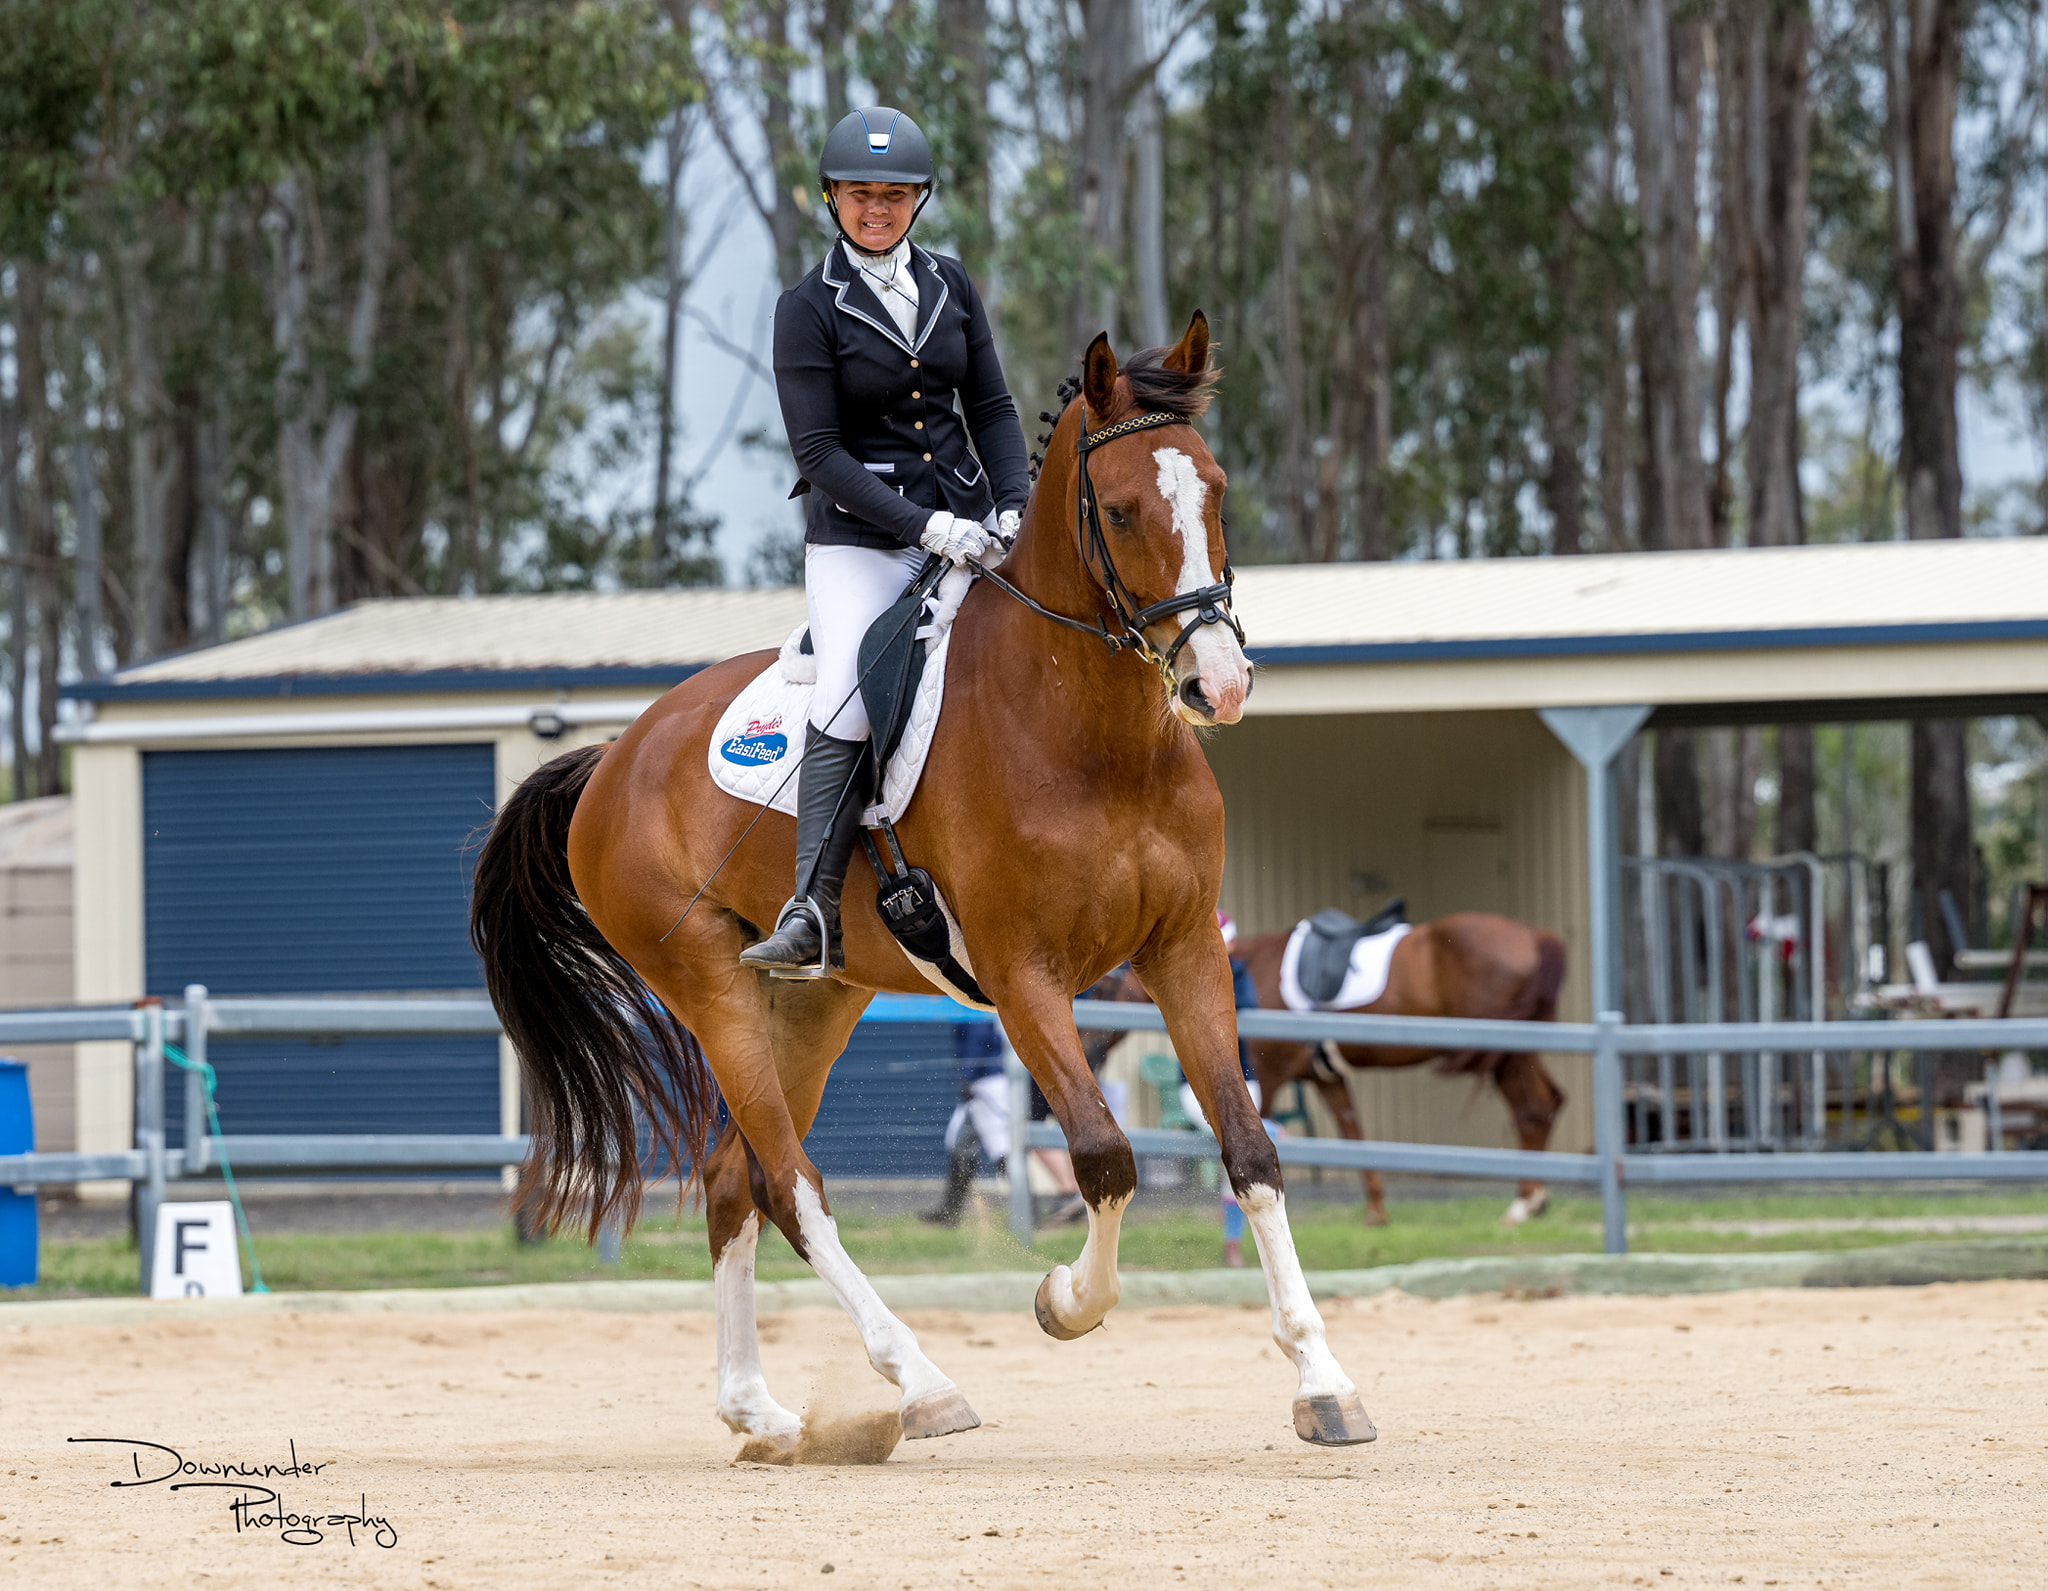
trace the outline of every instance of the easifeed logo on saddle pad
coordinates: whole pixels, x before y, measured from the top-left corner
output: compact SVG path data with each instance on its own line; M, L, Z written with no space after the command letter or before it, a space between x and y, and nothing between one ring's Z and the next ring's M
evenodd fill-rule
M788 750L788 737L780 732L783 720L780 714L765 720L755 719L749 721L741 733L730 738L720 747L721 755L728 761L742 766L771 764L780 760Z

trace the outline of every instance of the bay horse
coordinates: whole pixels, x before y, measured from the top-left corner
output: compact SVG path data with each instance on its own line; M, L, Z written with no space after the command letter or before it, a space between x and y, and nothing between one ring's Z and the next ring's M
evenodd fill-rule
M1386 987L1376 1001L1340 1014L1552 1021L1566 969L1566 949L1559 936L1503 916L1466 911L1417 925L1393 950ZM1544 1150L1566 1096L1535 1053L1482 1052L1253 1038L1246 1042L1263 1110L1270 1114L1279 1090L1295 1082L1315 1084L1346 1140L1366 1139L1345 1074L1350 1071L1404 1068L1436 1059L1442 1072L1491 1081L1506 1102L1522 1149ZM1280 994L1281 970L1288 932L1243 939L1236 949L1249 968L1262 1010L1288 1010ZM1544 1212L1549 1198L1544 1183L1525 1179L1503 1217L1516 1225ZM1366 1225L1387 1225L1383 1181L1378 1171L1364 1171ZM1112 987L1112 999L1148 1000L1142 980L1131 972Z
M952 629L942 713L917 793L898 828L907 855L936 879L959 925L974 976L1065 1132L1089 1224L1081 1255L1045 1276L1035 1298L1040 1327L1062 1341L1093 1331L1118 1300L1119 1221L1136 1188L1135 1161L1083 1056L1070 1001L1121 961L1133 961L1155 994L1255 1235L1272 1304L1272 1333L1298 1373L1292 1419L1302 1440L1336 1446L1375 1437L1358 1392L1333 1355L1295 1254L1279 1165L1239 1074L1230 969L1214 915L1224 861L1223 803L1195 732L1239 720L1252 679L1228 603L1220 469L1193 424L1213 388L1207 321L1197 312L1178 344L1119 363L1105 335L1088 347L1076 393L1057 416L1018 538L992 578L973 582ZM758 1354L752 1269L762 1220L771 1221L832 1291L861 1334L871 1364L898 1388L902 1434L935 1438L980 1424L962 1392L924 1353L841 1245L819 1173L802 1148L831 1069L873 993L928 987L860 890L849 891L842 913L846 971L831 978L780 981L740 966L737 955L775 920L793 870L794 820L729 797L709 779L708 742L726 704L777 655L763 650L703 669L666 694L608 747L579 748L542 766L507 799L477 857L471 923L491 993L525 1073L533 1135L514 1200L547 1225L633 1219L644 1183L638 1125L703 1187L714 1268L721 1417L735 1433L793 1446L801 1422L768 1393ZM703 1151L721 1095L731 1124Z

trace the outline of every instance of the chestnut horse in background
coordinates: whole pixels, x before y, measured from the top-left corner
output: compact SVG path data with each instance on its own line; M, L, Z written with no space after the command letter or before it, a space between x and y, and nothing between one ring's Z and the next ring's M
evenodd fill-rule
M1465 911L1415 926L1393 951L1386 988L1376 1001L1338 1014L1552 1021L1566 969L1566 947L1556 935L1498 915ZM1294 1083L1315 1083L1345 1139L1365 1139L1348 1084L1348 1072L1409 1067L1437 1059L1441 1072L1490 1080L1506 1100L1522 1149L1544 1150L1565 1096L1537 1054L1257 1039L1246 1041L1263 1111L1270 1114L1279 1090ZM1287 1011L1279 989L1288 932L1240 940L1236 953L1250 969L1261 1010ZM1547 1191L1541 1182L1522 1181L1503 1219L1517 1225L1546 1209ZM1387 1222L1381 1175L1364 1171L1367 1225ZM1114 998L1143 1001L1147 997L1136 975L1126 974Z
M1252 681L1230 611L1221 512L1224 476L1193 423L1212 388L1207 324L1198 312L1178 345L1119 364L1105 335L1088 348L1077 393L1056 419L1019 536L997 573L967 589L950 636L944 703L919 787L898 829L906 855L935 879L957 921L969 969L1064 1130L1090 1229L1078 1258L1049 1272L1036 1295L1040 1326L1063 1341L1093 1331L1116 1303L1119 1221L1136 1188L1135 1159L1083 1056L1071 1000L1126 959L1153 990L1260 1249L1277 1343L1297 1373L1293 1425L1303 1440L1336 1446L1374 1438L1359 1392L1331 1353L1289 1231L1279 1164L1239 1073L1230 967L1214 915L1224 856L1223 803L1195 729L1238 721ZM844 973L814 980L779 980L739 965L789 893L795 820L728 796L709 776L710 742L725 706L777 657L766 650L703 669L667 693L608 747L579 748L541 767L505 802L477 859L471 922L492 995L524 1071L534 1130L517 1201L545 1225L635 1216L644 1182L640 1128L704 1186L717 1313L718 1413L734 1431L774 1446L794 1446L801 1424L765 1387L755 1324L754 1254L763 1221L773 1223L827 1285L860 1332L872 1366L897 1386L903 1435L935 1438L980 1424L959 1388L931 1362L842 1246L819 1173L802 1148L834 1064L874 992L929 988L858 886L843 903ZM703 1148L721 1096L732 1121L707 1156Z

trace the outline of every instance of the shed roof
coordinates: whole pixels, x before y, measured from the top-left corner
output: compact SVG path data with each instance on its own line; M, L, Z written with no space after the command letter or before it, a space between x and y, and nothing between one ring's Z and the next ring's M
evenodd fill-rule
M1335 669L1375 677L1362 709L1631 699L1654 701L1938 694L1955 681L1862 677L1831 678L1819 655L1800 667L1810 679L1725 687L1728 671L1704 665L1698 654L1822 654L1920 648L2020 647L2018 666L1969 681L1973 694L2048 690L2048 537L1418 563L1268 566L1239 572L1236 603L1256 660L1290 703L1300 696L1269 671L1299 669L1303 689ZM334 615L141 665L66 693L101 701L665 684L725 655L778 645L803 616L802 592L786 588L532 595L368 601ZM1611 664L1620 657L1680 664L1693 685L1659 684L1653 695ZM1360 688L1357 679L1334 693L1320 686L1291 710L1336 710ZM1515 670L1473 693L1447 682L1498 674L1503 664ZM1416 665L1493 665L1438 670L1424 687ZM1595 665L1606 684L1586 684Z

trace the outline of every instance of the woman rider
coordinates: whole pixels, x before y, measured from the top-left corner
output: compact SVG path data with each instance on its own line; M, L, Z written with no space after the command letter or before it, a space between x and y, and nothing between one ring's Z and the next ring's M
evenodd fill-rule
M840 895L869 782L863 775L871 728L857 685L859 644L871 623L899 598L929 552L961 564L1013 539L1029 489L1025 445L982 302L961 263L912 245L907 234L932 189L933 164L926 138L908 116L887 107L848 114L828 134L820 164L821 190L841 232L823 261L777 302L773 363L787 436L802 477L793 495L806 495L805 560L806 611L818 673L799 779L795 892L769 938L741 953L742 963L791 975L822 975L845 964L839 940Z

